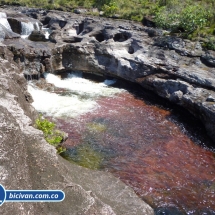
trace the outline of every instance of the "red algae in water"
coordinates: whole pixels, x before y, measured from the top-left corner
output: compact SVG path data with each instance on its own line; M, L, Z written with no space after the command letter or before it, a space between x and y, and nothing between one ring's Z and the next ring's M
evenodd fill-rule
M70 142L65 143L68 148L81 144L86 141L98 146L102 153L105 150L111 153L104 156L104 160L102 168L111 172L134 189L137 194L155 208L165 206L176 207L190 215L189 211L194 211L194 214L205 209L209 209L215 212L215 158L213 152L205 149L192 140L185 132L182 132L182 128L171 120L171 112L156 106L148 104L128 93L124 92L112 98L108 97L101 98L97 100L99 107L95 110L76 119L69 120L60 123L60 128L69 133ZM88 128L91 124L91 130Z

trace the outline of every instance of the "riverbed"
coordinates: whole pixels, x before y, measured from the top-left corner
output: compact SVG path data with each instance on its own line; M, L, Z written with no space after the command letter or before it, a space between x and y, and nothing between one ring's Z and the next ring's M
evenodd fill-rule
M70 161L85 167L110 172L134 189L140 197L154 208L157 214L215 214L215 156L211 141L206 137L204 127L189 115L165 104L152 94L140 92L140 88L130 87L131 84L109 78L105 79L90 80L85 78L81 72L69 73L64 79L51 73L45 76L47 82L54 85L59 90L45 90L36 87L35 83L29 82L29 90L34 100L33 106L47 117L56 123L58 128L68 133L69 137L64 145L68 150L62 155Z

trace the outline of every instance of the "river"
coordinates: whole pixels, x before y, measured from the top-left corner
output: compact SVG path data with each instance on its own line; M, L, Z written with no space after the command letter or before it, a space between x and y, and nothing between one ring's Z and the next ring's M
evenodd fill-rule
M168 106L157 97L148 93L140 93L143 89L129 86L130 84L115 80L107 79L90 80L83 77L82 73L68 73L67 78L63 79L53 74L46 74L46 81L57 87L55 91L37 88L34 82L29 82L28 89L34 100L33 106L40 112L57 124L58 128L63 130L69 134L69 138L64 145L68 150L62 155L71 162L85 167L110 172L134 189L138 195L155 209L156 214L215 214L215 156L212 144L205 134L203 126L189 115L182 111Z

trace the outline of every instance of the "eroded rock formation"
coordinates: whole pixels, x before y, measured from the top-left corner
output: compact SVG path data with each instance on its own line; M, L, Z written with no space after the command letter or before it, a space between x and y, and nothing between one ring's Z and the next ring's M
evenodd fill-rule
M37 117L37 113L31 105L32 99L30 95L27 91L27 83L23 75L23 71L27 74L38 74L42 72L39 68L42 64L45 70L49 70L48 65L42 61L47 59L51 61L52 54L47 54L49 50L47 46L19 39L11 40L4 40L4 44L0 43L0 144L0 183L8 190L17 190L34 189L38 190L49 189L59 189L65 191L65 200L59 203L4 203L0 209L0 214L36 214L49 214L53 215L57 214L92 215L92 214L103 215L125 214L130 215L154 214L153 210L147 204L137 197L133 190L117 179L110 174L103 172L90 170L71 164L56 154L55 148L48 144L44 139L42 132L33 127L34 122ZM5 33L10 30L4 29Z
M12 28L7 30L7 26L0 24L0 38L2 42L0 51L1 61L1 87L2 91L1 114L3 124L1 129L2 141L1 145L2 153L10 153L6 157L12 159L14 153L16 163L27 167L23 169L6 159L2 169L2 183L8 189L64 189L68 198L63 202L55 205L50 203L36 204L10 204L10 208L5 203L3 210L13 210L17 207L21 213L23 207L25 211L32 211L36 214L42 211L53 214L153 214L152 210L139 199L135 195L130 189L110 175L105 173L87 170L68 164L55 154L54 149L45 143L41 133L31 126L36 116L30 105L31 97L26 90L26 84L22 76L38 78L44 72L48 72L76 70L95 73L117 77L138 83L144 88L149 90L170 101L183 107L202 121L210 137L215 140L215 52L203 50L199 42L194 42L171 36L164 36L162 31L128 21L122 21L56 11L47 11L38 9L14 8L12 10L2 8L2 12L7 14L7 19ZM33 41L26 39L20 38L23 31L19 29L22 22L34 24L29 24L34 37ZM44 41L42 25L52 31L48 39ZM25 176L16 175L16 171ZM17 134L16 143L13 142ZM19 143L20 147L13 147ZM4 106L5 101L8 106ZM15 82L8 85L11 81Z
M193 42L170 36L163 36L160 30L148 28L132 22L117 21L101 18L76 16L66 13L62 14L58 12L49 11L45 16L41 16L41 21L54 31L50 36L51 41L55 43L55 47L52 53L51 62L53 70L79 70L89 72L106 74L119 77L130 81L138 83L144 87L151 90L160 96L172 102L182 106L203 122L208 133L214 141L215 135L215 95L214 91L215 87L215 71L214 67L215 55L213 51L203 50L199 42Z

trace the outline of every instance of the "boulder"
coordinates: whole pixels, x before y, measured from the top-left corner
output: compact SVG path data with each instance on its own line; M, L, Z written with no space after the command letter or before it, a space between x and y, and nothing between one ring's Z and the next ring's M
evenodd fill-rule
M43 31L33 30L29 36L28 39L32 41L47 41L47 40Z

